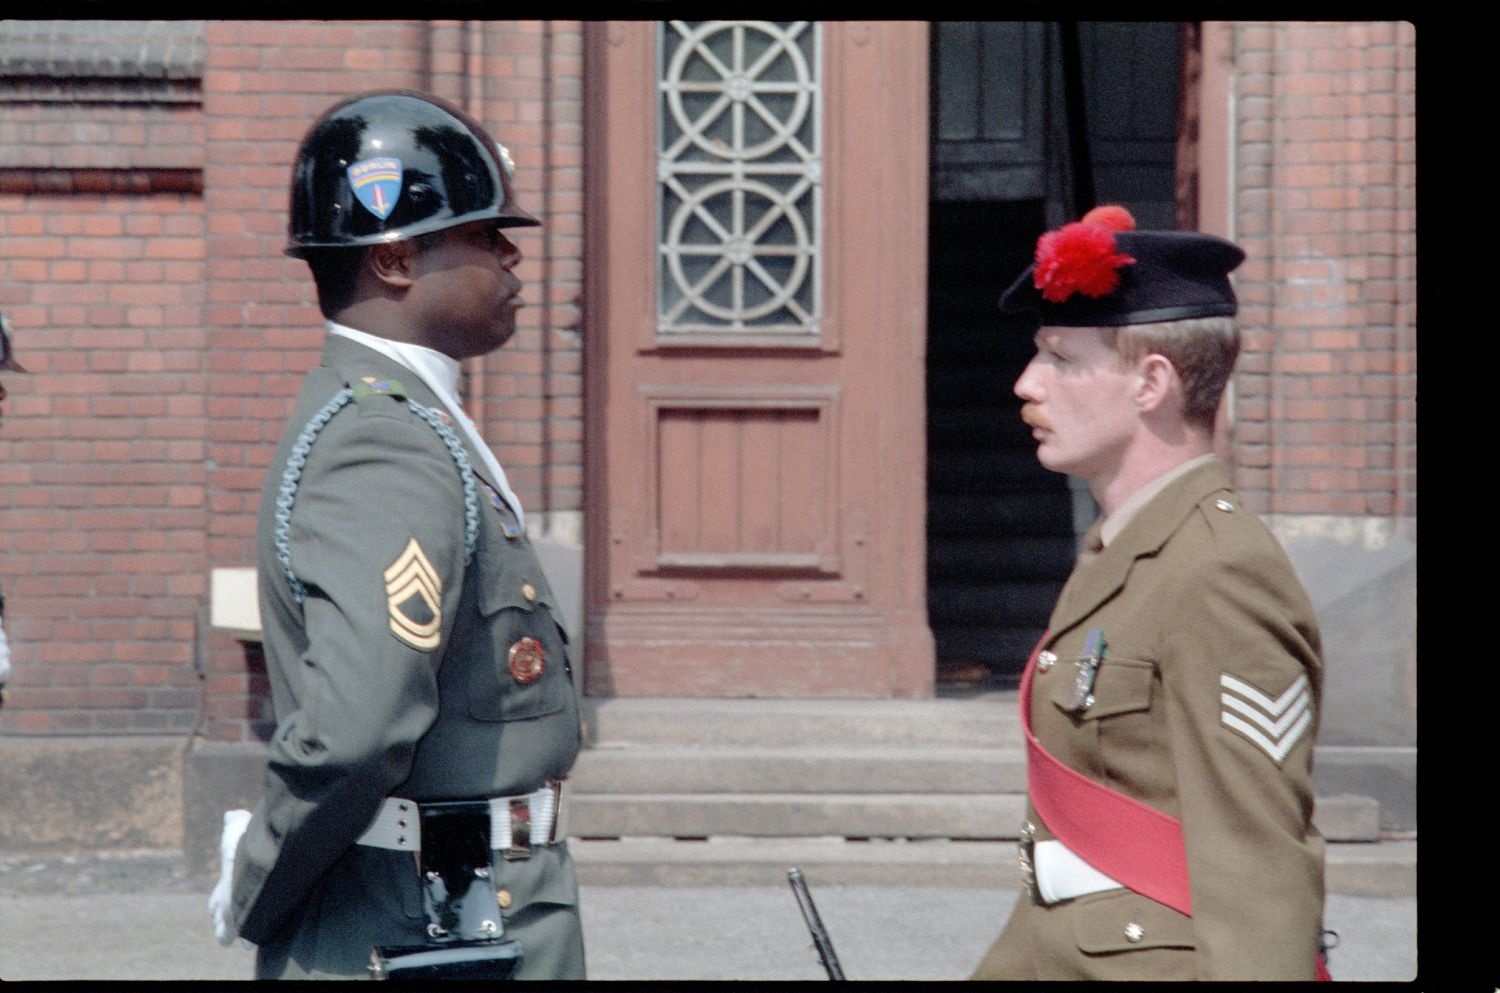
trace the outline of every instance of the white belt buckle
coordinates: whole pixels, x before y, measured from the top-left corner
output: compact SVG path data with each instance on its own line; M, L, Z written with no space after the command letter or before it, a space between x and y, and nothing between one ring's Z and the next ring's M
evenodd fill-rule
M557 781L549 781L546 785L530 794L514 797L495 798L490 801L491 819L491 846L507 858L516 859L529 857L534 846L547 844L557 836L555 830L558 812L560 785Z

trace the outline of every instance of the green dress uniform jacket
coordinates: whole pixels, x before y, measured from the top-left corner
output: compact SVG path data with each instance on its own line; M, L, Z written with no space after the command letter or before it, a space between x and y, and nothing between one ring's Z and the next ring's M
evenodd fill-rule
M1259 519L1243 509L1221 462L1212 459L1173 481L1147 503L1097 556L1075 568L1054 609L1032 682L1030 721L1041 746L1074 771L1180 820L1189 866L1191 918L1127 889L1109 890L1037 907L1023 891L1009 922L974 974L975 979L1110 980L1311 980L1324 904L1322 840L1311 823L1314 802L1310 779L1321 684L1320 642L1313 610L1279 543ZM1066 708L1088 632L1100 629L1107 645L1092 688L1094 701L1080 714ZM1053 837L1030 803L1027 814L1039 841Z
M309 373L269 471L258 524L259 594L266 662L277 725L269 746L265 790L236 854L232 917L241 937L258 944L257 977L366 977L372 947L421 944L423 907L414 854L355 844L388 795L421 802L525 795L568 773L580 746L579 712L563 631L554 617L556 604L536 557L480 457L455 428L477 480L473 558L466 560L466 495L454 454L432 425L418 416L406 398L442 412L440 401L411 370L363 345L330 334L320 366ZM583 978L584 958L574 870L562 840L519 860L493 859L504 933L523 944L524 962L517 979ZM284 470L304 425L345 386L359 387L356 397L329 418L306 455L285 536L292 570L307 592L299 606L276 553L276 517ZM507 652L526 637L541 645L542 671L513 676Z

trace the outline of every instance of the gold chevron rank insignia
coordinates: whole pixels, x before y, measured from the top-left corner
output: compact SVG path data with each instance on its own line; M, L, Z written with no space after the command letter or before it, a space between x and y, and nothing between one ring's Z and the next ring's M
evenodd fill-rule
M431 650L440 643L442 581L414 537L391 566L384 571L390 629L397 638L419 650Z

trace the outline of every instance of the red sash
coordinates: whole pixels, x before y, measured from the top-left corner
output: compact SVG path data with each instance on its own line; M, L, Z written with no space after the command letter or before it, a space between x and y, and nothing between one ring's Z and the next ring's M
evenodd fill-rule
M1062 763L1044 749L1033 733L1030 720L1031 683L1040 650L1049 633L1042 636L1026 665L1019 690L1020 716L1027 747L1027 775L1031 803L1051 833L1092 866L1132 890L1190 917L1192 912L1187 858L1180 820L1091 780ZM1331 978L1320 956L1316 960L1317 980L1326 982Z

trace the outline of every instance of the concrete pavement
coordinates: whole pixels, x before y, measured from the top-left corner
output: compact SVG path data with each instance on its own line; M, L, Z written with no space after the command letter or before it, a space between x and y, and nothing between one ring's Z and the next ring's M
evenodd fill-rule
M164 853L136 853L129 857L0 858L0 980L237 980L251 977L253 952L237 944L226 949L215 943L205 907L213 879L183 875L180 858ZM822 980L824 975L783 872L763 885L581 885L581 896L591 980ZM816 902L849 980L963 980L1001 928L1015 898L1015 889L979 886L854 885L821 883L816 868L804 867ZM1332 895L1328 899L1325 925L1341 933L1332 968L1340 980L1411 981L1417 974L1415 898Z

